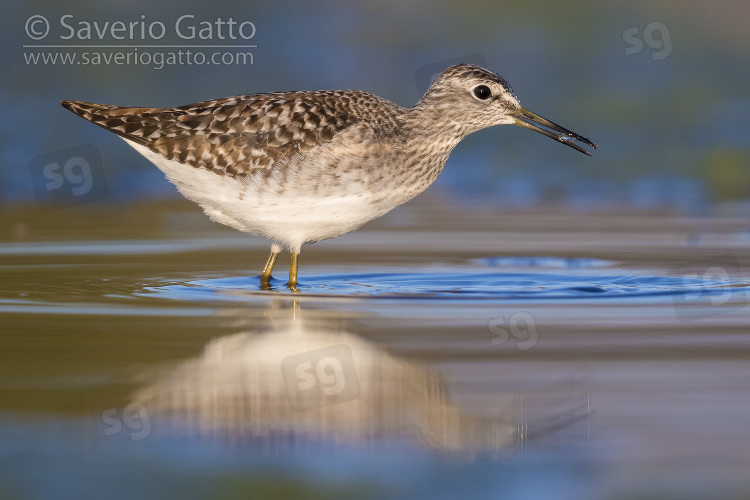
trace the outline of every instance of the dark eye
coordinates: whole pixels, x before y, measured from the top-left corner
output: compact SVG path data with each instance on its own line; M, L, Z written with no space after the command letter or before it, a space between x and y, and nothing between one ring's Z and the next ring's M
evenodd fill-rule
M476 97L481 100L485 100L491 97L492 93L489 87L485 85L479 85L473 89L473 92Z

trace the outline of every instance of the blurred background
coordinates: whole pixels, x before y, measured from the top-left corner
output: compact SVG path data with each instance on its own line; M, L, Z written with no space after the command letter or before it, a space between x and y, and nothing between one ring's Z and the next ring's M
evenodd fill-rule
M577 210L624 207L677 211L693 215L742 215L750 212L750 148L746 120L750 113L750 33L746 28L750 3L726 0L718 6L696 1L657 0L623 3L531 1L405 2L212 2L56 2L30 1L7 8L4 16L1 95L4 102L0 155L0 199L4 204L45 203L45 196L35 195L33 166L36 158L93 143L100 154L105 187L91 203L95 211L100 204L181 198L160 172L118 138L70 114L59 105L61 98L135 106L175 106L212 98L267 91L346 88L367 90L404 106L413 106L438 68L462 61L484 64L506 78L525 107L587 137L600 146L592 159L532 132L516 127L498 127L473 134L456 148L432 193L466 203L526 209L551 204ZM244 61L218 65L190 63L157 65L157 53L177 52L180 48L133 48L126 45L230 45L221 49L199 48L194 52L232 54L251 53ZM115 22L136 23L135 40L118 40L109 28L101 39L95 29ZM102 58L115 52L137 53L146 64L107 64ZM247 39L230 39L227 25L217 28L216 19L253 22L242 29ZM183 36L195 27L195 40L179 38L174 23L185 14ZM101 61L82 64L84 56L98 51ZM54 53L75 54L76 61L64 63ZM211 23L210 39L201 40L197 33ZM42 38L44 22L32 16L45 16L50 31ZM74 48L36 46L75 44ZM117 45L93 50L90 45Z

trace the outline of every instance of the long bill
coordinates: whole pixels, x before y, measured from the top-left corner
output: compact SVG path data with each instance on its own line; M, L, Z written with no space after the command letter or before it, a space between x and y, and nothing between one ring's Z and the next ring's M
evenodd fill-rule
M524 108L521 108L514 113L515 124L519 126L533 130L542 134L579 151L587 155L591 156L591 154L577 143L578 140L596 150L597 146L589 140L579 135Z

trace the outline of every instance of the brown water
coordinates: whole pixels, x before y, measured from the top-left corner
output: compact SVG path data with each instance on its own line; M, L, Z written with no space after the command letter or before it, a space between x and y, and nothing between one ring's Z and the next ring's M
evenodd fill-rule
M0 462L0 497L123 498L255 495L264 498L300 495L325 498L490 498L589 498L750 496L750 313L747 296L750 234L745 220L695 219L653 213L537 211L505 212L466 210L426 198L353 234L306 248L301 257L300 293L294 295L283 287L286 262L280 262L273 291L260 291L257 275L267 255L266 242L221 229L184 204L117 206L41 212L34 207L7 208L2 222L0 316Z

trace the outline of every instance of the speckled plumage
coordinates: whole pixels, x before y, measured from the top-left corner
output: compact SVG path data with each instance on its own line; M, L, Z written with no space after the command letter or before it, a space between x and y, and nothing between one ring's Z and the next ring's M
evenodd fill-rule
M376 123L386 133L396 126L397 105L372 95L357 91L305 91L245 95L213 100L172 108L135 108L66 101L65 106L86 119L129 140L145 146L166 158L198 168L205 168L221 175L240 176L251 175L260 170L283 166L296 154L303 154L319 145L330 141L341 130L359 123Z
M267 280L281 246L293 252L293 264L303 244L342 235L383 214L421 193L438 177L453 147L466 135L488 126L511 123L531 128L586 153L575 141L595 147L591 142L522 108L506 81L489 70L470 65L456 65L441 73L415 107L404 108L372 94L353 90L285 92L236 96L172 108L141 108L63 101L63 107L118 135L163 170L184 196L200 204L211 218L240 230L269 238L273 243L272 258L262 276ZM480 97L476 90L486 86L490 96ZM555 134L528 123L532 122L554 130ZM296 284L296 264L293 278L290 272L290 287Z

